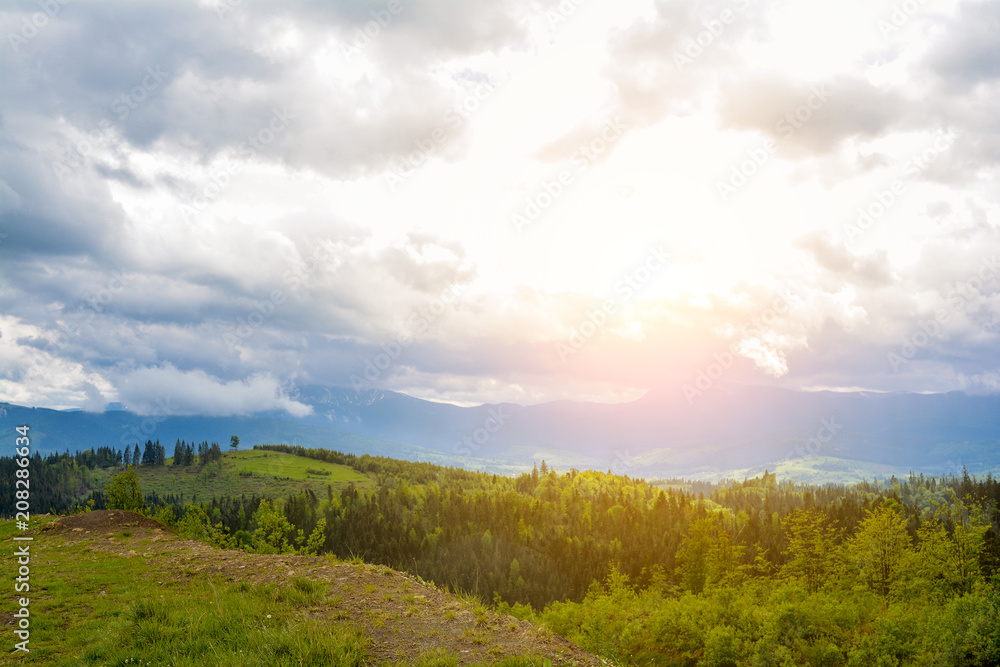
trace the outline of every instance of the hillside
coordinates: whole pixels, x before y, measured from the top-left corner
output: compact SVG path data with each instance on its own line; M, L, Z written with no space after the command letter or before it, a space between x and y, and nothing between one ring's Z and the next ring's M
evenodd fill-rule
M329 497L353 486L362 492L374 483L370 475L345 465L294 456L274 451L243 450L222 452L221 459L203 465L199 463L175 467L172 458L165 459L165 465L141 465L135 467L139 483L153 504L167 503L180 507L221 497L245 498L256 508L255 498L284 498L308 492L317 497ZM58 464L36 466L32 473L32 500L37 510L59 514L86 505L89 500L94 500L97 509L103 509L103 491L106 485L122 467L98 465L82 456L73 457ZM12 517L14 510L14 478L0 479L0 517ZM14 465L11 459L0 456L0 467ZM51 455L44 460L64 459L65 455Z
M599 660L572 644L528 622L488 610L470 598L457 597L386 567L343 562L331 557L249 554L178 538L172 531L136 513L117 511L99 511L65 517L43 517L31 532L31 636L28 654L5 651L0 663L14 665L122 665L126 664L251 666L256 665L509 665L599 665ZM10 605L5 605L0 622L9 637L14 623ZM14 532L13 521L0 523L0 539L8 543Z
M234 452L224 452L221 461L204 466L172 466L173 460L168 458L165 466L149 467L141 466L136 470L145 493L156 493L162 496L183 494L186 500L197 498L202 499L225 495L250 495L280 497L297 494L308 488L318 495L326 495L328 484L337 492L349 484L363 486L370 482L370 478L347 466L307 459L279 452L265 452L254 449ZM112 469L94 470L93 480L96 488L101 488L116 471Z
M303 658L294 664L356 664L365 650L383 662L408 645L431 647L473 660L505 654L508 630L518 646L525 642L515 621L489 615L488 609L540 625L606 660L639 665L820 664L841 667L872 664L889 654L899 666L995 667L1000 661L1000 487L994 478L910 476L881 484L811 487L777 480L774 474L723 484L666 479L654 486L638 478L588 471L557 472L544 464L515 478L401 460L275 445L209 462L229 472L198 483L244 479L238 470L282 488L301 483L303 490L277 498L199 492L198 499L144 492L141 485L188 473L162 465L101 469L95 451L31 459L31 502L60 501L83 477L119 473L103 492L92 495L94 510L141 508L167 529L143 519L124 527L99 511L69 516L32 543L32 607L71 617L43 627L76 643L68 648L95 664L131 665L117 645L145 654L167 639L205 651L249 647L280 665L289 655ZM14 498L18 464L0 456L0 498ZM461 592L471 607L450 608L451 600L414 587L423 580ZM164 651L155 664L194 664ZM324 494L314 491L312 476L332 479ZM471 610L473 625L441 626L467 617ZM112 600L108 581L126 592ZM280 628L258 619L285 619ZM460 664L456 659L417 664ZM0 540L14 532L7 523ZM329 625L326 618L354 623Z

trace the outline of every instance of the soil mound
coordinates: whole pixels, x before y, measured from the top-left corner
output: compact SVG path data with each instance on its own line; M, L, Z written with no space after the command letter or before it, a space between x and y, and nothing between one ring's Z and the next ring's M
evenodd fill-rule
M135 512L120 510L100 510L57 518L51 525L53 530L63 530L77 532L86 532L103 533L136 528L151 530L165 530L163 525L149 518Z

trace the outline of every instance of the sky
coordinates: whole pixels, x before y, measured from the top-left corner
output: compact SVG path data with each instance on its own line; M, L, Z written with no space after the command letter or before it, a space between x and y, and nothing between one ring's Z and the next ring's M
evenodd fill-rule
M168 400L178 414L229 415L272 409L307 415L296 389L313 384L396 391L457 404L632 400L651 390L676 392L693 404L722 382L843 391L1000 393L1000 222L997 172L1000 150L1000 2L874 1L437 0L121 2L40 0L0 4L0 396L0 402L99 411L112 402L152 415Z

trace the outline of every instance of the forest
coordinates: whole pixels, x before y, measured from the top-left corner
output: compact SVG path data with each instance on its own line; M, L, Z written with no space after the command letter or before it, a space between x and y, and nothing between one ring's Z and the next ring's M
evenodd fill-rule
M587 649L626 665L1000 665L1000 483L992 478L913 476L847 486L812 487L778 480L772 475L715 485L638 479L593 471L554 471L543 461L529 473L507 477L429 464L282 445L259 445L254 447L348 466L372 478L372 485L277 497L220 496L194 504L181 498L139 494L140 509L186 536L224 547L264 553L325 554L391 566L453 591L469 592L513 615L539 622ZM88 488L88 474L96 467L119 467L125 463L113 450L35 457L32 462L32 502L61 513L116 506L118 494ZM177 444L171 465L205 465L218 447ZM140 456L138 466L168 465L151 442L152 457ZM11 459L0 457L1 480L13 479Z

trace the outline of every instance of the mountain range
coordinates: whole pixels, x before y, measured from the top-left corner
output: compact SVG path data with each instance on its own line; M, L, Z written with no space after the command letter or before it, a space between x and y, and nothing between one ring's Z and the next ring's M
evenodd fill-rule
M14 425L29 424L35 449L43 453L103 446L119 447L149 438L162 440L170 455L175 439L217 441L226 448L231 434L238 434L244 446L260 443L281 443L381 455L505 473L527 470L544 459L550 467L606 470L638 477L715 479L756 475L766 470L810 483L847 482L918 472L935 475L984 474L1000 470L1000 396L987 395L793 391L770 387L719 383L691 401L678 391L654 390L635 401L616 404L558 401L528 406L507 403L466 407L429 401L390 391L321 386L300 386L291 397L312 407L312 413L301 418L277 411L238 416L137 415L119 408L99 413L51 410L0 403L0 425L12 435Z

